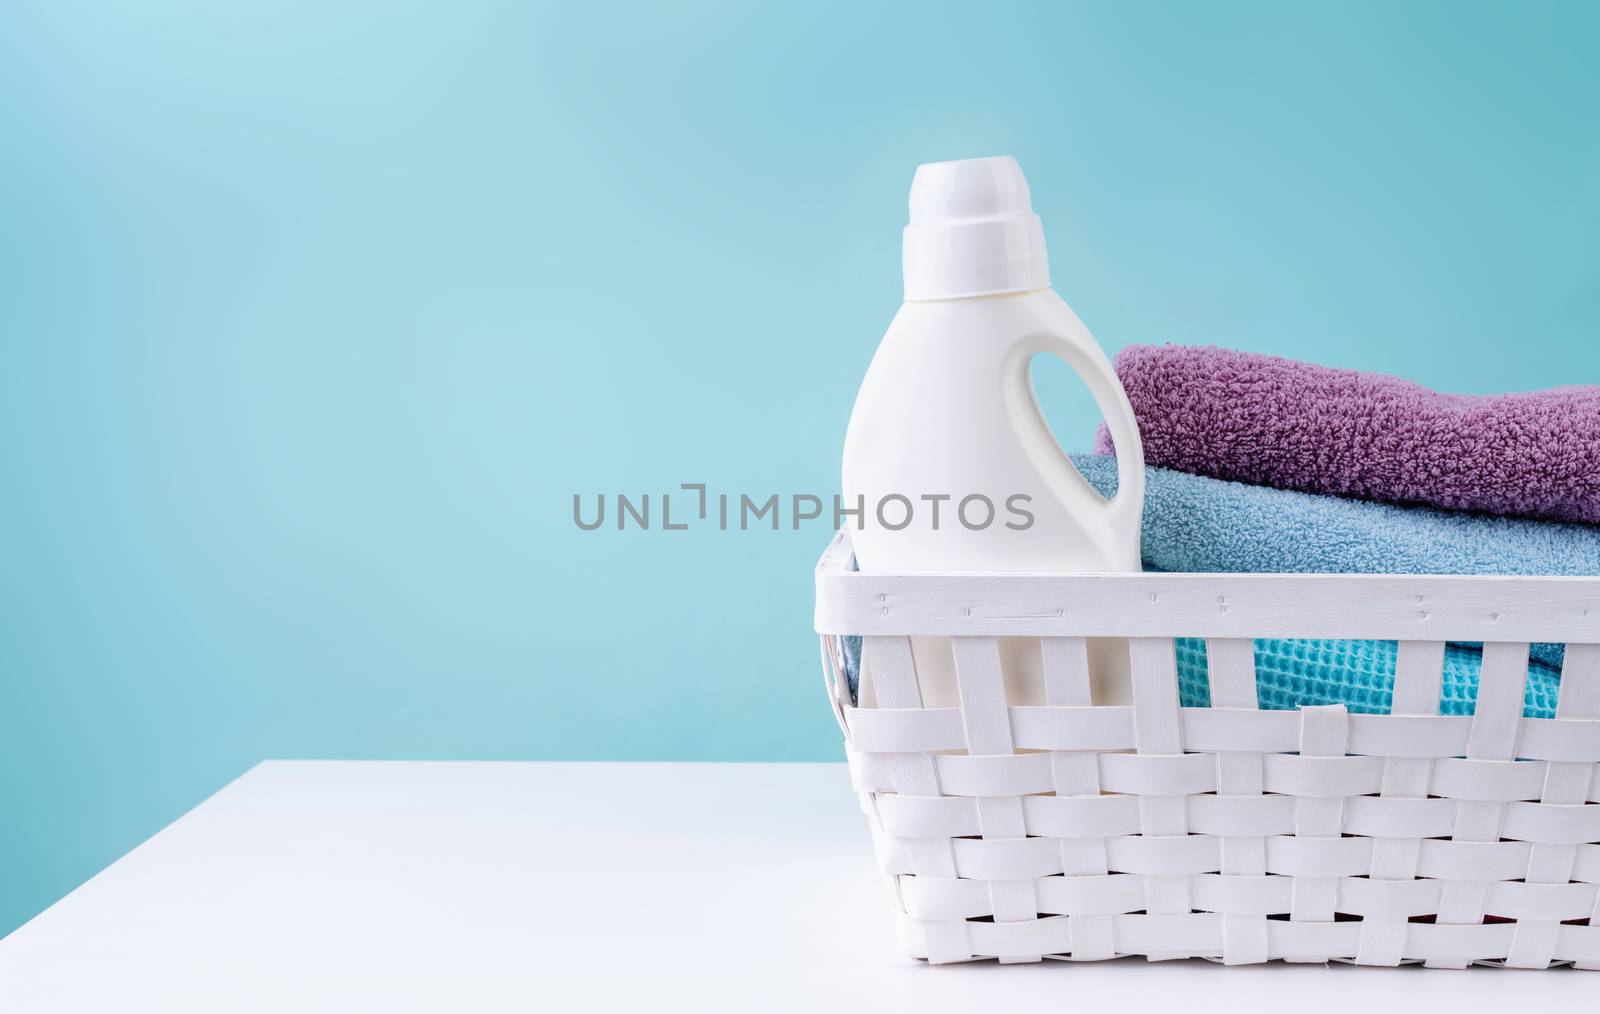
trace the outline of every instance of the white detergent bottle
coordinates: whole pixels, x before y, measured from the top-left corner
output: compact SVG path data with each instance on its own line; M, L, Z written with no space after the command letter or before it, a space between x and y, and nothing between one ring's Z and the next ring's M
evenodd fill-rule
M903 237L904 303L888 328L860 388L843 449L843 490L846 506L865 505L860 519L848 522L859 569L865 572L1138 572L1144 481L1142 447L1133 411L1106 355L1073 311L1050 286L1042 224L1032 210L1029 187L1015 158L1007 156L924 164L917 168L910 191L910 218ZM1117 451L1118 491L1109 501L1087 484L1057 443L1039 409L1028 368L1037 353L1058 355L1082 379L1109 427ZM959 706L953 648L949 638L913 637L913 655L925 708ZM1001 642L1008 697L1013 704L1044 704L1043 669L1038 638L1007 638ZM1091 693L1095 704L1124 704L1131 698L1126 641L1098 638L1090 642Z

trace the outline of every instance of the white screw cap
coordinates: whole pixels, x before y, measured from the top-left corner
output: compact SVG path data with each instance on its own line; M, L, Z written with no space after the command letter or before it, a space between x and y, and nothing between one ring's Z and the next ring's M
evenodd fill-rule
M1012 155L922 164L916 169L909 196L910 219L903 235L904 298L910 302L1031 291L1051 286L1041 220L1032 211L1029 187L1017 161Z

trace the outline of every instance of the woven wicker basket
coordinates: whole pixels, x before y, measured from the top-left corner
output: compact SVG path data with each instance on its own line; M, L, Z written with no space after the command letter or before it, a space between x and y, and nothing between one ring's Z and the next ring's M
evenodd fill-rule
M841 534L818 565L816 615L828 687L906 952L930 961L1205 957L1233 964L1274 960L1395 964L1600 967L1600 579L1349 575L884 575L853 572L848 540ZM1251 638L1380 638L1400 642L1391 715L1352 714L1339 706L1280 711L1258 710ZM1129 637L1133 706L1090 706L1085 636ZM922 708L910 645L913 634L954 637L960 708ZM1021 707L1006 700L998 637L1043 637L1046 704ZM1485 641L1475 715L1438 714L1445 640ZM1567 643L1555 719L1522 718L1529 641ZM1211 708L1180 708L1173 637L1207 638ZM862 635L862 696L878 706L857 707L843 678L843 635Z

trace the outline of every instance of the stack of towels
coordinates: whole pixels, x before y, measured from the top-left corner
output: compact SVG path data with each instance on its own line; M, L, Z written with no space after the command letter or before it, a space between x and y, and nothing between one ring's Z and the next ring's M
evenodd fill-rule
M1446 395L1398 379L1216 348L1131 346L1117 355L1114 364L1138 419L1147 466L1142 548L1145 569L1162 571L1564 575L1600 575L1600 386L1492 396ZM1255 649L1260 706L1273 709L1340 703L1357 712L1388 712L1397 656L1394 642L1257 639ZM1452 642L1446 650L1441 713L1472 713L1482 645ZM1535 718L1553 716L1563 651L1560 645L1533 645L1524 713ZM1204 641L1178 641L1180 689L1185 707L1209 705ZM1072 457L1083 477L1107 496L1116 490L1114 448L1102 427L1093 454Z

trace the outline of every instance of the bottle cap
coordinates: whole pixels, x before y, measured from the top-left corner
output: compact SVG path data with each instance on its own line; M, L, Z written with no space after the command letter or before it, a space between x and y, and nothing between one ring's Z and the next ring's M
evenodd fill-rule
M1038 290L1051 286L1041 221L1032 209L1029 187L1017 161L1011 155L923 164L916 169L910 192L910 219L903 235L904 298L908 301L923 301Z

